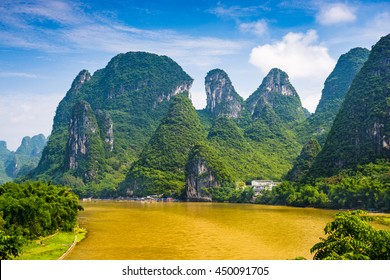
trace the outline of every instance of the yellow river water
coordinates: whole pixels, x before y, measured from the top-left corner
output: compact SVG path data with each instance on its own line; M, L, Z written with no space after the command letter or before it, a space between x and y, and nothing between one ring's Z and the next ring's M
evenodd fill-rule
M94 201L82 203L85 210L79 214L79 225L88 229L88 237L78 244L67 259L87 260L173 260L180 259L184 260L193 259L205 260L209 259L220 260L230 259L235 260L274 259L278 260L291 259L300 256L311 259L310 249L319 239L327 222L331 221L336 211L305 208L299 208L245 204L211 203L145 203L130 201Z

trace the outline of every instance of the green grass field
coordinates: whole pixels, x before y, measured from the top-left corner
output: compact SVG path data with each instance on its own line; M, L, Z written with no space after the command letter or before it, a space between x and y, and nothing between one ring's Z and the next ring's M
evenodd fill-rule
M69 248L75 240L75 236L77 233L77 243L84 239L87 233L85 229L76 228L74 232L59 232L49 237L44 237L38 240L32 241L23 248L23 253L18 257L14 259L18 260L58 260Z

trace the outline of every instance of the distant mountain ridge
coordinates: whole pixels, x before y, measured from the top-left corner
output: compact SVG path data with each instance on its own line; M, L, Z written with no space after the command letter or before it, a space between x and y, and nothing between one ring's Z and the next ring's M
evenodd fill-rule
M8 150L6 141L0 141L0 183L3 183L25 175L32 171L38 164L43 150L46 144L47 140L43 134L39 134L32 137L27 136L23 138L21 144L15 152Z

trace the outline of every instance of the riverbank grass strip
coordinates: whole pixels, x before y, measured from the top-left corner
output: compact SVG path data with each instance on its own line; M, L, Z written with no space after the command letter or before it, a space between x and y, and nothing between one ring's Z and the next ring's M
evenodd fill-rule
M24 247L23 252L16 260L57 260L66 253L73 244L76 239L78 243L79 242L86 237L86 229L75 228L74 232L60 232L47 238L43 238L38 240L32 241Z

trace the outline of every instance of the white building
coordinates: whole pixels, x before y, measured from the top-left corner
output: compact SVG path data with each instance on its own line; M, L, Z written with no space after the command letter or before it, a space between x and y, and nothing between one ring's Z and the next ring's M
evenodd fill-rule
M252 180L251 183L251 185L256 193L260 192L264 190L272 190L273 187L278 185L282 182L277 182L270 180Z

